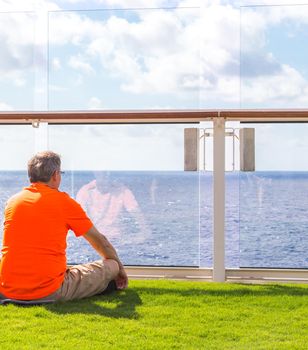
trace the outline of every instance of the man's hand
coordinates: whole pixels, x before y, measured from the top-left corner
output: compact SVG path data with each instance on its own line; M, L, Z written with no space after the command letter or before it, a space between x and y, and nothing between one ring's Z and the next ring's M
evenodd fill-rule
M105 236L98 231L93 225L88 232L83 236L102 257L104 259L110 259L114 260L118 263L119 267L119 272L115 280L118 289L122 289L127 288L128 284L128 278L124 268L119 258L115 249Z
M115 280L117 287L120 290L127 288L128 284L128 277L123 267L121 267L118 275Z

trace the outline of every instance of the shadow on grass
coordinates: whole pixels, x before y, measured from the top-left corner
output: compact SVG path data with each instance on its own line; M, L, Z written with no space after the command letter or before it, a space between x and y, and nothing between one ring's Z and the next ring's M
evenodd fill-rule
M91 314L114 318L119 318L138 319L138 314L136 311L136 306L141 305L141 300L135 289L126 289L126 290L108 295L100 295L80 300L65 302L58 302L54 304L48 304L44 306L47 310L57 314Z
M220 287L212 286L209 284L205 284L205 287L188 289L178 288L160 288L143 286L134 288L137 293L146 293L156 295L176 295L186 297L194 297L202 296L207 297L211 296L216 297L224 297L228 296L232 297L249 296L249 295L256 296L265 296L269 297L284 296L308 296L308 288L291 285L290 286L286 285L270 284L262 285L232 284L225 284Z

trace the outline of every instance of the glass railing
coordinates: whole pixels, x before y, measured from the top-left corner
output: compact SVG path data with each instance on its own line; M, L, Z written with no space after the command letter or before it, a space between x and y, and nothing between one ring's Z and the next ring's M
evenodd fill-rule
M7 150L1 153L1 199L0 208L2 217L6 200L28 184L26 164L31 155L49 142L49 148L62 154L64 174L60 190L67 192L81 204L95 225L114 243L126 265L157 266L178 266L211 267L213 263L213 171L183 171L184 151L184 130L192 124L112 125L91 124L75 125L52 125L41 124L38 129L28 125L0 125L1 149ZM228 150L226 165L234 163L234 171L227 171L225 175L226 182L225 207L226 267L281 268L308 268L306 231L307 221L306 187L308 187L308 162L304 156L308 145L306 135L307 123L287 123L279 124L249 123L249 128L255 131L255 171L240 171L238 153L230 162ZM96 254L85 241L68 235L68 260L72 263L86 262L95 259ZM226 141L226 147L235 147ZM240 128L248 126L241 123Z
M184 155L183 140L184 126L174 125L160 125L92 126L88 125L69 128L52 126L49 134L50 146L72 162L67 167L71 169L68 189L75 183L73 196L83 204L94 221L116 245L125 263L133 265L163 265L200 266L199 177L199 172L183 172L183 161ZM99 10L91 11L55 11L49 13L49 110L173 109L199 109L201 101L202 48L201 33L193 30L200 19L200 7L180 8L175 7L169 8ZM110 182L114 189L107 203L97 211L98 203L94 202L89 208L87 190L98 182ZM70 251L75 262L79 259L74 247ZM106 189L101 189L103 199L107 198ZM74 142L76 136L82 140L77 146ZM211 232L211 226L207 225L206 232ZM211 262L203 258L205 264ZM112 180L103 180L110 176ZM115 205L115 201L124 203ZM135 240L137 247L132 245Z
M40 63L37 59L38 54L34 44L36 18L34 13L30 12L20 13L14 13L0 12L0 23L1 27L0 44L1 49L0 66L0 110L4 111L17 110L36 110L35 98L37 94L36 88L37 86L36 74Z
M62 183L61 189L67 192L79 202L87 213L96 227L108 237L118 250L121 257L126 265L185 266L200 266L199 245L199 172L183 172L184 152L184 125L49 125L49 147L62 155L63 167L66 171ZM91 261L97 256L85 240L77 240L71 235L68 240L68 257L71 262ZM207 232L211 232L211 225L207 225ZM207 220L211 222L211 215L207 214Z
M240 12L240 33L241 37L240 54L240 70L241 92L240 102L242 108L308 108L307 89L307 62L306 35L308 28L308 5L303 4L289 5L282 6L242 6Z
M3 214L6 201L13 195L18 192L29 183L28 182L26 168L26 164L28 160L33 154L35 151L35 134L33 128L28 125L21 125L17 126L9 125L0 125L0 190L0 222L3 223ZM0 239L2 242L2 226L0 232Z
M307 124L249 124L255 129L256 145L256 172L241 172L239 181L240 193L240 266L255 267L299 268L308 267L308 258L307 254L308 242L306 238L307 212L308 163L304 156L308 147L308 142L306 136Z
M306 41L308 5L286 6L209 6L180 8L174 3L174 8L140 9L109 9L73 11L68 3L66 10L45 11L43 20L38 12L0 13L2 33L0 37L2 52L0 63L0 110L40 110L123 110L123 117L128 110L189 110L237 108L308 108L308 83ZM208 134L205 154L200 153L199 171L183 171L184 146L183 141L184 130L190 124L156 124L150 119L138 124L113 125L91 124L85 118L82 125L63 125L61 119L50 121L35 129L28 125L0 125L0 161L1 216L6 199L27 183L26 162L35 151L49 148L61 154L65 172L61 188L82 204L95 224L114 242L126 264L136 265L212 267L213 263L213 124L211 117L200 118L198 127ZM306 210L307 162L306 123L268 123L274 121L264 115L260 123L242 124L236 117L231 121L226 117L225 217L225 266L230 267L252 267L307 268ZM239 142L239 128L252 127L255 131L255 156L256 166L254 171L240 171ZM69 235L68 255L70 263L88 261L95 257L87 245ZM99 183L107 183L108 191L99 188ZM91 196L98 197L97 202L89 203ZM28 114L26 123L31 124L32 116ZM204 145L200 138L200 151Z
M305 234L307 205L305 195L307 184L307 176L308 164L304 156L308 145L306 139L307 124L248 124L255 129L256 145L256 171L239 173L239 199L240 267L264 267L291 268L308 267L308 258L307 253L308 241ZM283 6L247 6L241 8L241 44L240 48L241 58L241 108L307 108L307 66L306 37L308 18L308 5L297 4Z
M201 57L201 37L203 33L194 29L200 20L200 8L175 8L128 9L84 11L55 11L49 13L49 110L77 110L92 109L97 110L134 109L195 109L200 107L202 62Z

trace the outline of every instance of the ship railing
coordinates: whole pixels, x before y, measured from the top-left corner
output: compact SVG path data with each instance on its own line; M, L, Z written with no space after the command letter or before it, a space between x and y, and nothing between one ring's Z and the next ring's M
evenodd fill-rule
M251 122L308 122L308 110L303 109L275 110L268 109L260 110L148 110L88 111L18 111L0 112L0 124L30 124L34 127L39 127L40 123L57 124L88 124L92 123L113 124L129 124L140 123L144 124L159 123L196 123L209 121L213 122L213 267L209 268L199 267L194 268L174 267L157 267L127 266L128 275L134 278L166 278L200 280L210 280L218 282L231 281L267 281L275 281L308 283L308 269L235 268L231 269L225 267L225 144L226 122L230 121Z

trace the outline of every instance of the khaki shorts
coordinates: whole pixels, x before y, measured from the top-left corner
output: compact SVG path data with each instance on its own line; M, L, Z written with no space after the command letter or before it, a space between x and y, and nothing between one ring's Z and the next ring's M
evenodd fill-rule
M88 297L102 293L107 287L109 282L118 276L119 268L117 262L113 260L99 260L97 261L80 265L68 266L63 283L57 291L47 298L54 298L55 301L59 300L66 301Z
M118 262L108 259L103 261L101 260L85 264L69 266L67 268L64 280L60 288L49 296L34 300L38 302L58 301L66 301L88 297L102 293L107 288L108 284L111 280L115 279L119 271ZM6 298L0 294L0 299Z

